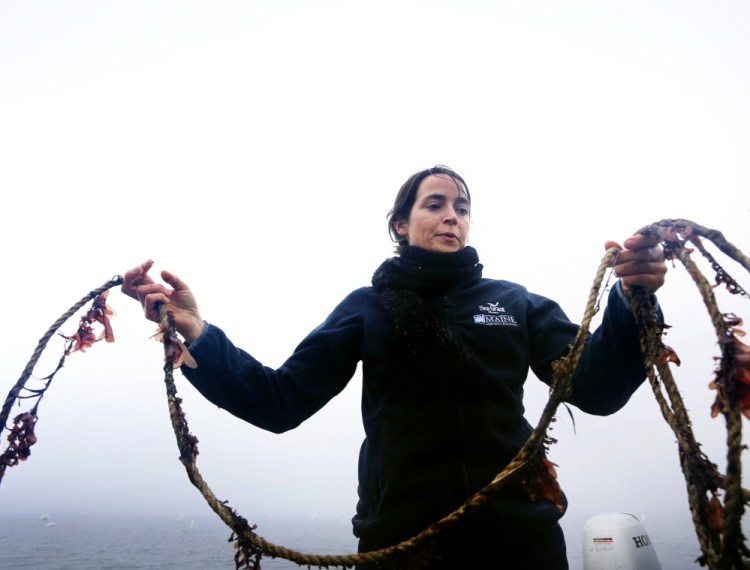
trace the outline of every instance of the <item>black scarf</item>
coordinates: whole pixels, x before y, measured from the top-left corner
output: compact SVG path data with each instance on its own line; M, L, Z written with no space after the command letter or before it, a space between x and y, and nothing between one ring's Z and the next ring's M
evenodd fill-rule
M411 246L403 246L399 256L388 259L374 273L372 282L381 299L394 327L394 338L429 377L457 380L474 381L478 378L471 360L441 325L428 300L445 294L459 285L477 282L482 278L482 268L476 250L468 246L458 252L438 253Z

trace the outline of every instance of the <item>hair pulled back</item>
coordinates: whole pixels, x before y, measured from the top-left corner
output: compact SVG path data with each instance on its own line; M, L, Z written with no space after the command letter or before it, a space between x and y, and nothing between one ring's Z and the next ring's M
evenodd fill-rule
M396 232L395 224L400 221L408 220L410 213L415 202L417 192L422 181L430 175L445 175L453 180L467 200L471 203L471 199L468 187L463 177L449 167L442 165L437 165L414 173L405 181L398 192L392 208L388 213L388 228L391 239L397 244L397 249L409 244L407 239Z

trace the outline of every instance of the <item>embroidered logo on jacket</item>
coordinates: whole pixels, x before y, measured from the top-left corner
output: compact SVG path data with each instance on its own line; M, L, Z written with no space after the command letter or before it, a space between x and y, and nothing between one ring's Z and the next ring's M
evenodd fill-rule
M493 303L482 304L478 306L480 313L473 316L474 323L487 326L518 326L514 316L507 314L504 307L499 306L499 302Z

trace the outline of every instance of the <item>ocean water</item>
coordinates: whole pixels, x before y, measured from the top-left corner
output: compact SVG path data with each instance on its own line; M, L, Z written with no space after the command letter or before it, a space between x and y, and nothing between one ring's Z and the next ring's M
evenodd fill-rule
M170 569L195 570L234 569L234 546L228 541L231 530L216 516L210 513L203 517L193 519L181 516L81 515L31 517L0 515L0 570L38 569L63 570L163 570ZM349 520L317 517L303 520L269 518L258 522L258 533L267 540L302 552L324 554L345 554L356 552L356 541L351 533ZM262 566L263 570L278 570L300 567L288 561L263 557Z
M194 519L178 516L131 516L74 515L43 518L36 516L0 515L0 566L3 570L40 569L69 570L152 570L161 569L204 570L234 569L233 545L228 542L229 530L219 518L209 513L205 517ZM334 554L348 554L356 551L356 541L351 533L349 521L343 518L269 518L257 522L259 534L269 541L307 553ZM656 550L663 570L683 570L700 567L694 561L700 553L693 529L682 524L646 529ZM567 521L566 536L571 570L580 570L583 565L580 533L570 529L576 522ZM284 560L264 558L261 566L266 570L277 570L299 568L296 564Z

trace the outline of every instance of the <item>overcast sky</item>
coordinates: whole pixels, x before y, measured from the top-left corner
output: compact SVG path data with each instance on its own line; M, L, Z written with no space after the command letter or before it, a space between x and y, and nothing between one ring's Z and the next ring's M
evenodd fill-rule
M391 251L385 216L400 185L413 171L441 162L463 173L474 196L471 243L479 250L487 276L510 279L555 299L578 322L606 239L622 240L650 222L680 216L720 230L746 253L750 250L750 5L740 1L574 2L407 1L369 2L323 0L319 2L3 2L0 6L0 166L3 317L0 389L10 391L48 326L87 292L148 258L186 279L196 293L203 315L267 365L277 366L350 290L369 283L373 271ZM40 406L36 445L29 462L8 470L0 488L0 510L34 514L96 510L153 513L206 513L208 508L183 471L169 423L161 373L161 346L149 338L155 328L118 289L110 294L116 342L70 356ZM206 402L181 376L177 381L191 430L200 440L198 466L215 493L251 520L274 514L351 516L355 505L357 452L363 435L359 413L360 376L342 394L300 428L284 435L269 435ZM566 532L580 532L579 522L599 512L623 511L645 514L657 523L690 517L674 438L645 385L622 412L598 419L574 410L576 428L563 410L552 434L559 442L550 453L571 503ZM671 328L667 340L684 361L676 371L703 450L722 467L725 448L723 422L709 417L716 342L705 310L682 268L675 268L659 296ZM547 397L545 386L531 377L527 385L528 418L534 423ZM35 373L49 374L64 345L55 337ZM723 307L750 319L747 304L721 297ZM71 318L61 332L73 334L78 321Z

